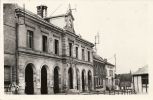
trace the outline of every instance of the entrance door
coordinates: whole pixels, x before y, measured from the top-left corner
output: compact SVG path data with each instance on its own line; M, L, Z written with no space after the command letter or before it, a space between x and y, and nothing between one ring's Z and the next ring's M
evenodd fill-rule
M55 67L54 72L54 93L59 93L59 76L58 67Z
M82 91L85 91L85 71L83 69L82 74Z
M48 93L47 80L47 71L45 66L43 66L41 70L41 94L47 94Z
M26 67L25 72L25 93L28 94L34 94L34 90L33 77L33 70L32 66L34 66L32 64L28 64Z
M92 80L91 75L91 71L88 71L88 88L90 92L91 90Z
M71 67L70 67L68 72L69 78L69 88L72 89L73 89L73 71Z

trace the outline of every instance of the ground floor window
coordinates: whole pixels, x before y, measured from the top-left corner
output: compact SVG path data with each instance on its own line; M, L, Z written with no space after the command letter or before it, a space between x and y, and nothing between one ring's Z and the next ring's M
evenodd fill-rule
M73 89L73 69L70 67L68 71L69 79L69 88L72 89Z
M11 71L11 67L10 66L6 66L5 64L4 69L4 84L5 84L9 85L11 80L11 73L10 75Z

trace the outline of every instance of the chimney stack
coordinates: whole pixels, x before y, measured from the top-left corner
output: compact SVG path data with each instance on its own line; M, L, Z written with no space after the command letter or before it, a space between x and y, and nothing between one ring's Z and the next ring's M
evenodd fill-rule
M39 5L41 6L37 6L37 15L41 16L43 18L47 17L47 6L43 5Z

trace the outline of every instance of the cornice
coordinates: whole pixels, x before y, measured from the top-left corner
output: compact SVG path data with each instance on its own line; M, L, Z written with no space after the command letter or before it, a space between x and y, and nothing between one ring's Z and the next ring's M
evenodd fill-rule
M26 10L25 11L21 8L17 8L16 10L15 8L16 15L18 15L18 17L25 17L34 21L47 27L52 28L52 29L61 33L65 33L72 36L76 38L76 40L86 44L92 47L94 47L94 44L81 38L77 35L69 31L63 29L50 23L46 21L42 18L31 12Z

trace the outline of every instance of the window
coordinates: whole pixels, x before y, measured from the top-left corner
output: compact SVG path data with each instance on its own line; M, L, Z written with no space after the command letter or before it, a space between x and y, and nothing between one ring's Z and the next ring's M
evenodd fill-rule
M43 34L42 39L42 45L43 49L42 47L43 51L43 52L47 52L47 36L44 36Z
M76 58L78 58L78 47L76 47Z
M56 38L54 42L55 44L55 54L59 54L59 42Z
M85 60L84 48L83 50L82 48L82 60Z
M88 60L90 63L90 51L88 51Z
M148 75L142 75L142 84L148 84Z
M72 54L72 43L69 43L69 55L71 58Z
M33 47L33 31L28 30L27 33L27 47L32 49Z
M6 84L10 84L11 76L10 78L11 74L10 76L11 70L10 66L4 66L4 83Z
M111 70L109 70L109 76L113 76L113 71Z
M99 86L101 81L100 78L98 78L99 80Z
M148 92L148 75L146 74L147 75L143 75L141 76L142 80L142 87L143 91ZM145 89L145 90L144 91L144 89Z

